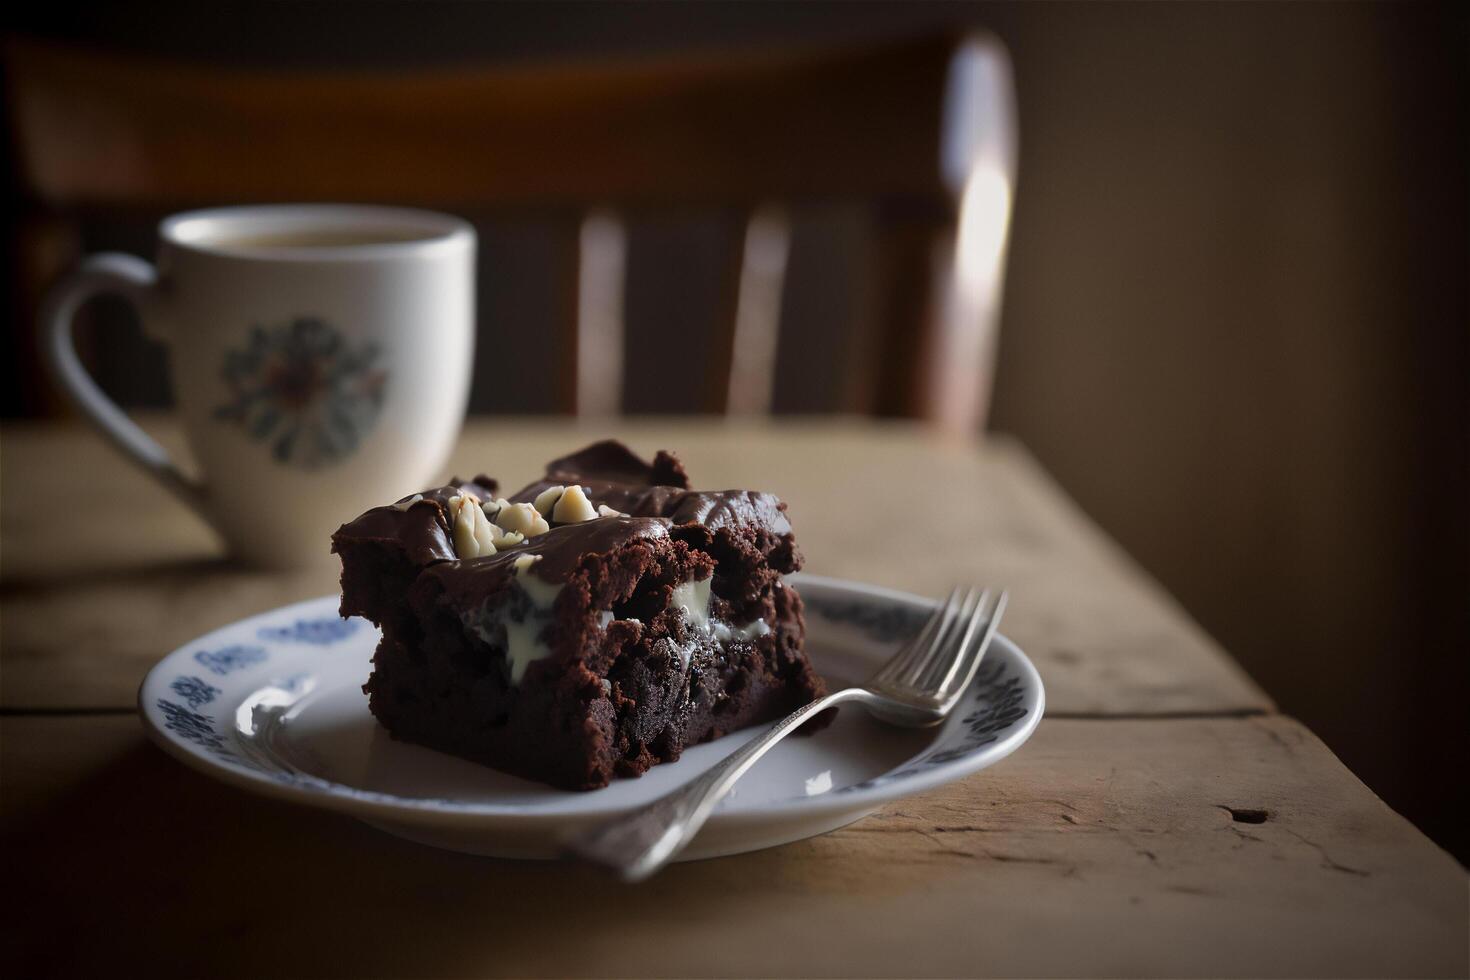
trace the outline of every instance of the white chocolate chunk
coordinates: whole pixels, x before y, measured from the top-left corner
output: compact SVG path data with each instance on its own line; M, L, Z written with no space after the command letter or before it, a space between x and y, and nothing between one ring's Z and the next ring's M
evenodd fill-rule
M674 587L669 606L681 608L689 621L701 631L707 633L711 630L711 619L710 614L712 577L701 581L689 581Z
M598 516L605 518L622 517L629 516L604 504L598 506L597 511Z
M551 518L553 509L566 489L566 487L558 485L544 490L535 498L534 505L535 509L544 517Z
M511 504L507 503L497 514L495 523L503 529L520 533L529 538L545 533L550 529L547 520L529 503L521 503Z
M599 516L580 486L573 485L567 488L557 501L551 517L559 523L576 523L594 519Z
M511 682L519 685L531 663L549 657L552 652L545 638L545 629L550 622L562 586L546 582L531 574L525 574L541 557L524 553L514 559L512 566L517 575L517 586L529 600L528 605L503 603L493 608L486 606L461 612L461 619L467 628L473 631L489 646L503 650Z
M469 559L495 554L496 548L493 542L491 526L479 504L478 500L473 494L463 493L451 497L447 503L455 552L460 559Z

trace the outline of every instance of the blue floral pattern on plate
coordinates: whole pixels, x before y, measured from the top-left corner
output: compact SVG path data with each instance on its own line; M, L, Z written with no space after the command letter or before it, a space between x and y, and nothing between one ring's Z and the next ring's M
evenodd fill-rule
M327 646L351 636L361 624L361 619L344 619L338 616L324 618L298 619L288 627L262 627L257 634L261 641L296 642Z
M234 645L213 651L199 651L194 654L194 658L199 664L218 676L222 677L243 668L264 662L267 656L266 649L256 646Z
M171 690L186 702L192 710L210 702L217 696L223 693L220 689L211 685L197 677L191 676L181 676L170 684Z
M224 751L224 738L215 730L213 720L208 717L170 701L159 699L156 703L165 716L164 727L178 734L186 739L227 758L231 758L230 754Z

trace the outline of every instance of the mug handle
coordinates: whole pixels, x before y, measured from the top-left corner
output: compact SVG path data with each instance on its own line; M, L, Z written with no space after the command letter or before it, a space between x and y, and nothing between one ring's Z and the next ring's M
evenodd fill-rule
M76 310L87 300L98 294L117 294L130 302L145 323L157 298L158 276L154 267L142 259L123 253L103 253L91 256L49 291L40 318L43 351L53 377L74 403L117 449L203 517L204 486L183 472L165 450L104 393L83 366L75 350L72 326Z

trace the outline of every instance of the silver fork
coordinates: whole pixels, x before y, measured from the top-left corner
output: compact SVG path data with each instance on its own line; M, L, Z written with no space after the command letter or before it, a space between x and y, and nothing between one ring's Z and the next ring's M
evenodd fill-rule
M661 868L691 841L716 806L738 779L780 740L823 709L854 700L883 721L902 727L928 727L939 723L948 715L969 685L994 634L1008 600L1004 590L991 602L991 591L955 588L942 606L926 622L921 631L863 685L835 692L804 706L734 752L699 777L650 804L571 837L566 843L569 853L608 866L630 882L645 879Z

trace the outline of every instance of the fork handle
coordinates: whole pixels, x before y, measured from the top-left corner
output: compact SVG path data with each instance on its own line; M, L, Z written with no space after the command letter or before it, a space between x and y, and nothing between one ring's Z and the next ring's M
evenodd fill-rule
M699 777L647 805L573 836L565 843L570 853L612 868L626 881L641 881L662 867L691 841L720 800L728 793L738 779L778 742L820 711L844 701L872 698L872 694L861 688L847 688L809 703L781 720L766 732L743 745Z

